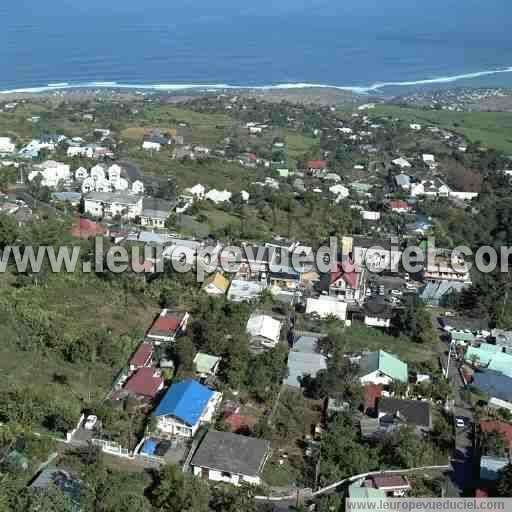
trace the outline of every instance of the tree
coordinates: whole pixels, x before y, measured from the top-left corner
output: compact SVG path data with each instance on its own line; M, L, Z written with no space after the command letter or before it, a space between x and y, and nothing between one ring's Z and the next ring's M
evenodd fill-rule
M482 454L496 456L500 457L505 455L506 451L506 442L504 437L502 433L498 431L488 431L482 432L480 442L480 447Z
M418 343L433 343L437 339L437 335L432 324L430 315L424 304L417 298L415 298L399 313L397 325L399 332L411 337L412 340Z
M512 464L508 464L507 466L500 471L499 476L497 482L496 488L498 496L503 497L512 497Z
M209 503L210 495L208 486L203 481L191 476L185 475L178 466L170 465L164 467L157 476L157 481L152 498L152 503L160 512L209 512Z

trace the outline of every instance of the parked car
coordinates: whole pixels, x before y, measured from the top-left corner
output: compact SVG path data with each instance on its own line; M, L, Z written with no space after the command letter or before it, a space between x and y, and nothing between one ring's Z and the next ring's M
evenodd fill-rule
M416 288L413 283L407 282L406 285L405 284L407 290L415 290Z
M466 424L464 418L460 417L455 417L455 423L457 428L465 428Z
M93 430L96 425L98 420L97 416L93 415L89 415L86 419L85 423L84 424L84 429L87 430Z
M396 297L401 297L403 294L404 293L400 290L396 289L392 289L390 292L390 294Z

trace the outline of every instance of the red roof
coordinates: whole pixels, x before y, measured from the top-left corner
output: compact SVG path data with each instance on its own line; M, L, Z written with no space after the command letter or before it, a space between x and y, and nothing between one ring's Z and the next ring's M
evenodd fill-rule
M382 388L380 385L371 384L364 386L363 390L364 402L364 410L366 411L370 409L375 411L377 404L377 399L382 396Z
M148 343L142 343L138 348L133 356L130 361L131 366L140 367L146 366L150 359L153 353L153 346Z
M394 210L399 210L408 209L410 208L409 204L405 201L401 200L391 200L389 204L390 208Z
M512 446L512 425L508 423L502 421L496 420L489 420L480 422L480 427L483 432L497 432L501 433L508 443L511 448Z
M233 432L237 432L245 429L249 429L253 427L257 423L257 419L252 416L244 415L233 413L225 416L224 421L228 424L230 428Z
M485 498L489 497L489 494L487 490L485 489L477 488L475 492L475 497L478 498Z
M346 260L343 264L339 262L337 264L337 269L335 272L331 272L330 281L331 285L338 281L341 277L351 289L357 289L358 275L353 264L350 260Z
M404 477L400 475L382 475L378 476L372 476L371 479L373 481L374 487L378 489L395 488L399 488L410 487L410 485Z
M178 328L181 320L178 316L174 315L169 316L159 316L155 321L152 326L150 330L151 333L171 333L175 332Z
M105 227L100 224L84 218L80 218L78 222L74 223L71 229L71 233L73 237L78 238L87 239L96 236L103 236L106 232Z
M163 385L164 381L162 377L156 374L154 368L145 367L137 370L124 386L125 389L139 395L151 398L154 398Z
M327 162L324 160L310 160L307 165L307 168L310 169L323 170L327 168Z

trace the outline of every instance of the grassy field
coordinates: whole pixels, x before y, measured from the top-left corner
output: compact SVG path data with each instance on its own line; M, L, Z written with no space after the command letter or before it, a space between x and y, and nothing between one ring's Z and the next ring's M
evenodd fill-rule
M432 360L437 356L433 347L412 342L409 338L404 336L396 337L390 336L378 330L361 325L354 324L349 328L345 329L341 337L341 341L344 351L349 352L361 351L365 350L370 351L383 350L392 353L407 362L423 362Z
M473 142L478 141L488 148L492 148L506 152L512 153L512 113L492 112L459 112L435 111L384 105L379 105L371 112L377 115L385 115L399 118L407 122L433 125L453 131L466 137Z

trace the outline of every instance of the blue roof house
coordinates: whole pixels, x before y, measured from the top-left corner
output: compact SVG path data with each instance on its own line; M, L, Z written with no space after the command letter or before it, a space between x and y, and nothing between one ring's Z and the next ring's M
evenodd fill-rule
M157 419L157 427L159 431L166 434L187 437L193 437L197 431L200 425L211 422L216 409L222 398L222 394L214 391L192 379L189 379L172 385L162 399L153 414Z

